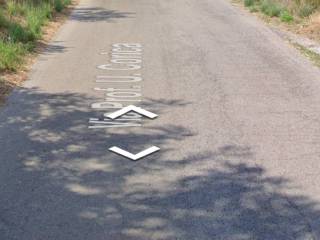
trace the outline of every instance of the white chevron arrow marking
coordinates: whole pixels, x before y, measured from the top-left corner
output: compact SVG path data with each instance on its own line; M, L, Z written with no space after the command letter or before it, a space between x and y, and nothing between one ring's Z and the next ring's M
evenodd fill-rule
M111 151L125 157L129 158L131 160L136 161L140 159L156 152L160 150L160 148L155 146L153 146L147 149L136 154L133 154L118 147L114 146L110 148L109 147L109 151Z
M129 112L133 111L139 113L139 114L149 118L152 119L156 118L158 115L146 110L139 107L137 107L133 105L129 105L129 106L123 108L110 114L105 114L104 116L109 118L111 119L115 119Z

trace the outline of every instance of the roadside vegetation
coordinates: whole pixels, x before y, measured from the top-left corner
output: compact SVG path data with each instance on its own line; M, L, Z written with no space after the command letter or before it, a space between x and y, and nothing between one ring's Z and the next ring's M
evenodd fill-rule
M0 74L4 72L16 71L23 63L26 55L34 50L37 42L42 36L42 27L47 24L56 12L61 12L65 7L71 3L71 0L0 0Z
M298 22L308 17L318 10L320 9L320 0L243 0L246 7L248 7L251 12L260 12L269 17L275 17L279 18L283 22L290 23L296 20Z
M315 42L315 44L320 44L320 0L234 0L237 2L243 4L249 11L254 13L268 23L280 29L294 33L297 37L300 35ZM287 40L304 55L310 59L316 66L320 67L320 55L308 47L308 40L306 46L302 41L298 42L294 38L288 37Z

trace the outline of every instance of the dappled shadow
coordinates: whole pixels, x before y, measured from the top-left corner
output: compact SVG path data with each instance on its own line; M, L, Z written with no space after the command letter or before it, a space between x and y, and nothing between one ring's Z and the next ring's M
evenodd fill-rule
M35 50L35 52L44 56L45 55L50 55L58 53L62 53L66 52L69 47L64 46L62 41L54 41L50 43L49 44L44 42L39 42L37 47Z
M142 131L135 128L123 131L107 130L88 130L88 120L94 112L89 108L89 104L96 100L86 95L73 93L51 94L44 93L37 89L25 90L15 90L8 102L8 106L0 113L0 143L2 148L0 154L1 167L0 172L0 238L9 240L14 239L78 240L133 239L139 240L208 239L267 239L311 239L320 233L316 228L312 233L309 221L320 218L320 213L317 209L317 203L304 196L286 196L281 193L282 188L292 187L288 180L280 177L270 177L262 167L249 165L244 162L256 157L250 146L243 146L227 143L218 148L209 149L205 152L198 150L196 141L192 153L178 154L177 143L197 136L193 132L177 123L161 126L148 124ZM134 144L136 151L143 149L149 144L156 145L162 148L160 152L138 162L133 162L108 152L107 148L113 144L129 148ZM183 108L191 103L180 100L148 99L143 105L160 113L169 107Z
M49 45L45 46L44 51L43 49L42 54L58 53L62 53L66 51L66 47L59 45L47 44Z
M126 18L130 18L134 16L134 13L128 12L121 12L114 10L107 10L103 8L98 8L94 7L90 8L85 8L81 7L83 8L76 8L72 13L70 17L71 20L85 22L89 22L108 21L112 21L116 19Z

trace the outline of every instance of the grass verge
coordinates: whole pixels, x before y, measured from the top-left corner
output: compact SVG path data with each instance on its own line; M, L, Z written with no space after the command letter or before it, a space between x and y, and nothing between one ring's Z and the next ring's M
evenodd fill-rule
M292 45L294 45L300 52L311 60L316 66L320 67L320 55L305 46L298 44L294 37L289 37L292 36L299 35L314 42L316 46L320 41L320 0L290 0L292 1L284 0L233 0L234 3L242 5L265 22L271 25L282 32L284 32L284 36L288 36ZM286 34L286 32L292 32L294 35Z
M295 20L300 21L305 18L309 17L311 15L316 11L320 9L320 0L296 0L292 1L282 0L242 0L245 7L248 7L251 12L257 12L259 11L265 15L269 17L277 17L283 22L289 23Z
M0 70L11 70L13 71L17 69L23 61L23 57L24 57L27 51L25 47L23 44L11 42L6 42L0 41L0 60L1 58L0 65Z
M79 0L12 0L4 1L0 0L0 105L2 105L6 97L14 87L20 85L27 77L27 73L31 66L38 52L41 52L59 27L66 19L72 8ZM71 8L67 6L72 5Z
M72 2L69 0L62 0L24 1L18 1L10 0L0 6L0 72L11 71L16 71L23 64L25 55L33 51L37 41L42 38L42 27L47 24L56 12L60 12Z

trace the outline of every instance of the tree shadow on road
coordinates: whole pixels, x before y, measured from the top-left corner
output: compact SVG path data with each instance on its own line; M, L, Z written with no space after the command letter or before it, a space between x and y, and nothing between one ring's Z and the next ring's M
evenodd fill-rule
M60 94L46 94L37 89L20 89L15 91L0 115L0 142L2 149L0 153L0 196L0 239L88 240L125 239L147 240L156 239L166 240L177 239L237 239L311 239L319 234L319 229L311 229L310 222L320 218L318 203L303 195L286 196L281 193L281 189L290 187L290 181L281 177L271 177L261 166L252 166L244 162L256 158L250 147L227 143L219 147L214 147L206 152L200 151L196 143L191 153L175 154L181 150L174 147L180 142L195 137L195 133L177 123L166 126L147 125L148 131L124 131L96 130L92 131L88 129L88 119L93 113L89 106L95 99L83 94L68 93ZM107 152L107 147L113 143L135 142L137 149L143 149L147 143L155 144L163 148L160 152L141 161L133 162ZM156 106L157 114L168 108L182 108L190 104L181 100L150 99L143 105L151 110Z
M63 46L63 42L59 41L53 41L53 42L49 44L45 43L39 43L39 47L35 50L37 53L42 53L40 54L46 55L58 53L63 53L68 50L69 47L67 47Z
M106 21L111 22L116 19L127 18L131 18L135 14L131 12L122 12L115 10L107 10L103 8L93 7L89 8L81 7L80 8L76 8L72 13L70 17L71 20L85 22L91 22Z

